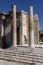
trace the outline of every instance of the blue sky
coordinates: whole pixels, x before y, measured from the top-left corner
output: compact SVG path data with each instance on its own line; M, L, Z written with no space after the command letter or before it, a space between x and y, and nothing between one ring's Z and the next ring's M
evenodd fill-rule
M38 14L39 20L40 30L42 30L43 28L43 0L0 0L0 12L6 12L10 10L11 10L11 5L15 5L14 4L17 6L17 10L22 10L20 9L27 11L28 13L29 7L30 6L32 5L34 8L34 14Z

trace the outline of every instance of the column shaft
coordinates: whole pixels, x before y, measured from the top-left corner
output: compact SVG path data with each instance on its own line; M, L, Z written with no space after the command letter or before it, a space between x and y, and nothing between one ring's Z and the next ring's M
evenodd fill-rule
M36 47L34 45L34 27L33 16L33 7L31 5L30 10L30 29L29 34L30 32L29 41L30 47L34 47L32 48Z
M16 6L14 4L13 9L13 47L17 47L17 31L16 20Z
M24 16L24 12L25 11L21 10L21 17L22 21L21 19L22 24L21 22L22 27L21 31L22 29L21 33L22 31L21 41L22 39L21 44L22 45L24 45L24 41L23 34L23 26Z
M37 25L37 35L38 39L37 37L37 43L39 43L39 19L37 14L36 13Z
M1 27L2 25L2 30L1 35L3 38L4 34L4 28L2 23Z

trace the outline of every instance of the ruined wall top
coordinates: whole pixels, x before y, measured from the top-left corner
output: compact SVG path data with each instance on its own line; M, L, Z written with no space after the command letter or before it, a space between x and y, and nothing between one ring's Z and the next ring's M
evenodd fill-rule
M9 18L9 17L12 17L12 13L13 11L11 10L6 13L0 13L0 17L4 18L5 15L5 18ZM16 11L16 15L17 15L17 17L21 15L21 13L24 13L29 18L29 14L25 11L24 10L21 10L21 11ZM33 14L33 18L34 18L34 20L37 20L38 21L39 19L37 14ZM33 6L28 7L30 8L31 11L33 9ZM16 5L14 5L13 7L16 7ZM3 16L3 17L2 16Z

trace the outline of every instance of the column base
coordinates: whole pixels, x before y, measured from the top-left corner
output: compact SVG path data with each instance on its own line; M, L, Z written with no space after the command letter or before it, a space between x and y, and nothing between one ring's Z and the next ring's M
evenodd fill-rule
M35 45L31 44L32 45L28 45L30 46L28 47L35 48Z

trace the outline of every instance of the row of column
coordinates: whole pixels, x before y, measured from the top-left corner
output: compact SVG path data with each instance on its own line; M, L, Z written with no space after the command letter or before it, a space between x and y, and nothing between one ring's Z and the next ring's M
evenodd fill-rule
M33 7L31 5L30 10L30 15L29 20L30 18L29 25L30 23L30 28L29 35L30 33L29 40L30 47L34 47L32 48L36 47L34 45L34 31L33 18ZM17 47L17 29L16 26L17 28L16 17L16 6L14 4L13 9L13 47Z

